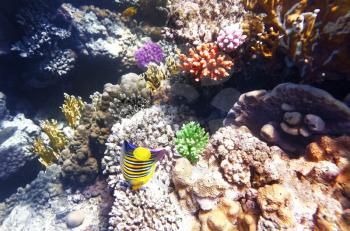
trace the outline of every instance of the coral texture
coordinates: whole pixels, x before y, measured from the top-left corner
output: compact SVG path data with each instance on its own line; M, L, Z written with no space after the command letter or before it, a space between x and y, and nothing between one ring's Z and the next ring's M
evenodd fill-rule
M234 25L227 26L220 30L219 34L217 38L217 43L220 48L224 51L227 52L231 52L237 49L245 40L247 36L243 34L243 30L244 29L240 28L240 24L232 24Z
M264 15L261 20L265 23L265 30L259 36L260 38L253 48L266 57L274 57L278 47L281 48L300 70L301 76L308 81L321 81L325 79L331 79L348 78L350 72L348 60L350 60L348 47L343 46L344 42L349 40L350 33L349 26L349 1L317 1L313 2L307 1L285 1L245 0L244 4L246 8L258 14L260 18Z
M218 34L220 29L232 24L239 23L242 21L242 16L245 11L239 0L232 0L215 1L196 0L172 0L168 2L168 7L170 11L170 24L172 27L166 29L166 35L171 38L189 42L194 45L198 45L204 42L206 43L215 41L215 39Z
M255 214L257 218L257 230L310 229L316 226L315 216L321 217L320 223L331 223L335 229L340 229L346 210L345 210L348 199L338 195L339 188L334 185L335 177L340 172L340 168L328 161L310 162L301 157L297 159L290 159L282 150L275 146L271 147L256 138L245 129L241 128L237 129L232 126L228 126L218 130L210 139L205 158L210 169L215 169L216 162L210 159L214 156L225 179L231 184L234 189L230 194L234 200L240 202L243 210L247 213ZM318 216L321 207L324 214L334 214L334 216ZM342 195L345 189L340 189Z
M213 80L218 80L229 77L229 72L233 65L234 64L230 57L220 52L218 46L213 43L207 43L205 44L199 45L194 49L190 48L188 56L180 54L181 67L185 72L189 72L194 77L196 81L199 81L205 77L207 77Z
M162 48L157 43L149 42L145 44L135 52L135 59L137 64L139 68L143 69L147 68L148 64L152 62L158 64L164 60L164 54Z
M181 130L176 133L175 143L176 147L176 149L179 153L182 156L186 158L192 162L190 163L194 163L198 161L199 157L199 156L203 151L208 141L209 137L208 133L205 132L205 131L199 124L192 121L192 122L189 123L182 126Z
M285 83L277 86L270 92L263 90L258 90L246 93L240 96L238 102L236 102L226 118L226 124L233 123L240 125L245 125L258 134L267 142L278 145L283 148L290 151L296 151L301 150L317 135L325 134L332 135L339 135L350 132L350 108L345 104L334 98L328 93L320 89L305 85Z
M180 228L182 223L183 215L179 209L176 200L170 196L171 191L170 184L170 172L172 168L173 161L172 159L175 147L172 143L174 139L175 133L178 128L180 123L186 119L185 111L175 108L167 106L154 106L150 108L142 110L129 119L123 119L118 123L113 126L111 135L109 136L107 144L107 150L102 161L104 172L108 177L108 183L114 192L115 201L110 214L110 228L118 230L122 229L131 230L139 230L143 229L152 230L176 230ZM125 139L137 145L152 148L159 148L164 147L168 152L159 164L153 177L143 190L133 191L125 184L120 167L119 160L122 151L120 145ZM135 213L140 215L135 217ZM129 212L134 210L134 213Z
M24 114L18 114L13 118L9 118L1 121L0 130L1 130L0 135L0 170L0 180L4 180L21 169L25 164L35 159L36 157L35 153L32 152L30 148L33 141L34 137L39 135L40 131L39 126L35 125L32 120L25 118Z

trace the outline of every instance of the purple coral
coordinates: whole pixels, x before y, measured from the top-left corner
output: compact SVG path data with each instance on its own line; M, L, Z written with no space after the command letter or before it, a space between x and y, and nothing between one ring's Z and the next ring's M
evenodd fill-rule
M243 30L241 29L239 24L235 24L228 26L219 31L219 35L217 38L217 43L220 48L224 51L230 52L233 51L244 42L247 36L243 34Z
M156 43L150 42L146 43L145 42L144 46L136 51L134 56L138 67L143 68L141 69L146 69L149 63L153 62L159 64L164 58L164 53L161 47L161 46Z

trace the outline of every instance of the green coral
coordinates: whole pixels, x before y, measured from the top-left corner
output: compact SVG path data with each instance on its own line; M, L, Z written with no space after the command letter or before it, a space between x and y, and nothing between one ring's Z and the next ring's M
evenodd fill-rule
M197 123L192 121L182 126L181 130L176 133L175 142L177 152L182 156L188 159L192 164L196 163L199 159L199 156L203 151L208 142L209 138L209 136L201 126Z

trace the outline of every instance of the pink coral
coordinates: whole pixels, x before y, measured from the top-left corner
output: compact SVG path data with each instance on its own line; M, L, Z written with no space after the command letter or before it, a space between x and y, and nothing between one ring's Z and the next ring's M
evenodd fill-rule
M212 43L207 43L196 46L196 49L189 49L189 55L180 54L181 67L185 71L190 73L194 76L196 81L198 81L205 77L208 77L213 80L219 80L228 77L229 75L228 71L230 70L234 63L230 57L222 53L220 53L219 48L216 44Z
M224 51L230 52L233 51L244 42L247 36L243 34L243 29L239 27L241 26L238 24L235 24L228 26L219 31L219 35L217 38L217 43L220 48Z

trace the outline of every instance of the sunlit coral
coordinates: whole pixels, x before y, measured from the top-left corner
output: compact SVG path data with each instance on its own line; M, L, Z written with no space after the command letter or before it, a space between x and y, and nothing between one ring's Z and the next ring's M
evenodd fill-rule
M185 72L189 72L194 76L196 81L203 79L204 77L208 77L213 80L218 80L223 79L229 76L229 72L234 64L231 58L224 54L219 52L219 48L216 44L212 43L204 43L206 44L198 45L195 49L191 48L188 55L180 54L180 59L182 68Z
M38 138L36 139L35 140L33 146L33 152L39 155L39 159L40 163L47 167L57 161L59 156L53 149L45 145L45 144L42 139Z
M44 132L49 138L49 143L53 150L58 152L59 151L66 147L67 143L68 145L68 140L66 136L58 127L57 121L52 119L51 121L48 120L42 121L40 125Z
M81 112L85 105L81 98L80 97L76 97L72 95L69 95L65 93L64 96L64 102L61 108L62 112L63 112L66 119L70 127L75 127L78 125L80 117L81 117Z
M239 23L224 27L221 31L220 29L219 35L217 38L217 43L222 50L225 51L229 52L233 51L244 42L247 36L243 34L243 29L241 28Z

